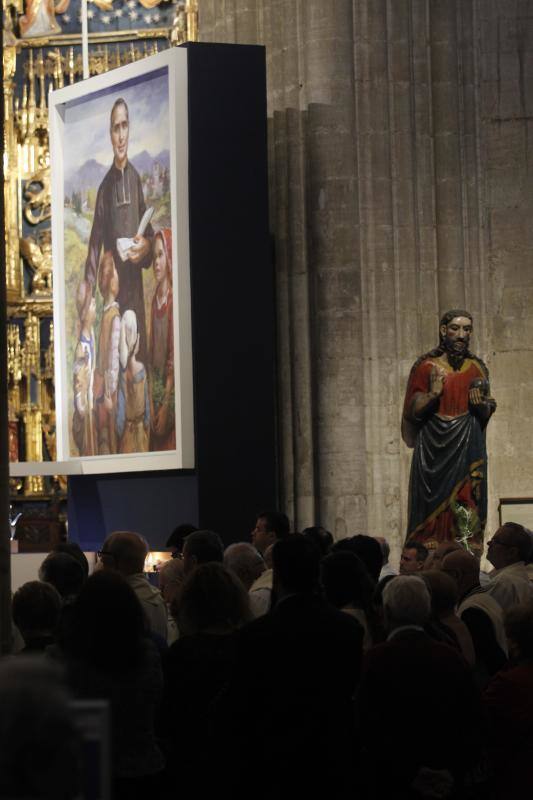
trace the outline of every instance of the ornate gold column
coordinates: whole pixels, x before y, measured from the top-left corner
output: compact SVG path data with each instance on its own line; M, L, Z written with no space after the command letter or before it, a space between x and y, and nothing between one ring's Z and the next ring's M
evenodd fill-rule
M4 31L3 68L4 116L4 149L3 158L5 225L6 277L7 301L14 302L20 297L22 276L19 254L18 185L18 167L17 144L14 125L13 108L13 98L14 78L16 66L16 50L15 41L9 31Z

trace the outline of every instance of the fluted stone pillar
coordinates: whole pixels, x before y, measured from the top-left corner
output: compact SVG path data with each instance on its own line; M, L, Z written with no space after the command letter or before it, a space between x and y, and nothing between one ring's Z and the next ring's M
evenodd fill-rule
M275 238L278 291L279 391L282 503L298 528L319 521L339 536L359 531L388 537L397 552L405 532L410 454L400 438L401 409L408 372L416 356L437 344L439 315L450 307L465 306L474 313L473 350L488 362L499 409L489 428L489 527L495 526L498 497L533 493L532 403L533 351L532 187L528 136L533 118L533 2L529 0L278 0L200 0L201 40L265 44L267 61L271 226Z

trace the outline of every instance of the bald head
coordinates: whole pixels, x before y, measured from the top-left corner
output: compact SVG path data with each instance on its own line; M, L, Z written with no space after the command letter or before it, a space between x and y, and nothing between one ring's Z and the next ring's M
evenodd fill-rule
M144 572L144 563L148 552L148 548L146 542L138 533L126 531L116 531L109 535L104 542L101 553L102 564L104 569L113 569L125 576Z
M454 550L444 557L441 563L441 570L452 577L456 583L461 597L471 589L479 584L479 575L480 567L479 562L473 555L462 549Z

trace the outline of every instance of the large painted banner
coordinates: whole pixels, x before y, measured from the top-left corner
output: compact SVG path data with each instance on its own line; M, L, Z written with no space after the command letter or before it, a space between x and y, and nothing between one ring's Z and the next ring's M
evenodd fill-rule
M82 471L96 472L193 467L192 363L188 237L187 130L187 55L185 50L171 50L53 93L50 101L53 210L54 312L56 355L56 409L58 421L58 460L82 464Z

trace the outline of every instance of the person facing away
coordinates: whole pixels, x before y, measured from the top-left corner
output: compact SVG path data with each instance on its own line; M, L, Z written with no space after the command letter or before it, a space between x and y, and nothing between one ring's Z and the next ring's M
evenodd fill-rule
M59 667L49 659L33 655L22 659L4 659L0 664L0 797L8 799L21 798L25 800L78 800L82 787L81 763L82 759L82 744L80 735L74 722L69 704L71 699Z
M257 774L257 765L253 754L269 752L268 765L262 776L261 786L254 789L255 795L261 797L280 797L295 791L295 797L328 789L329 796L334 796L341 786L345 788L353 754L353 714L352 699L359 675L362 653L363 629L356 620L334 608L321 597L319 589L320 553L310 540L297 533L275 543L273 550L273 590L276 602L271 612L253 621L238 632L236 669L226 698L226 713L222 715L223 726L232 725L226 744L231 750L236 747L241 754L243 769L229 790L245 794Z
M525 796L533 783L533 602L528 602L511 608L505 612L504 621L510 655L510 666L494 675L484 690L483 698L491 723L490 755L495 774L495 800Z
M374 618L372 606L372 600L374 584L361 560L353 552L340 550L329 554L321 560L321 583L325 598L336 608L354 617L361 625L364 631L363 650L367 650L373 645L373 636Z
M374 582L378 581L382 566L383 560L381 547L375 538L370 536L360 534L339 540L331 547L331 552L348 550L360 558L367 570L370 577Z
M223 563L224 549L223 543L219 535L215 532L207 530L197 530L185 537L183 548L183 557L184 573L187 577L197 566L211 562Z
M148 550L146 542L138 533L127 531L115 531L106 538L99 553L102 570L119 572L135 593L142 607L148 626L153 633L166 643L167 640L167 613L164 601L159 591L150 584L144 573L144 565Z
M172 606L180 632L180 638L170 646L163 658L165 689L159 720L159 734L164 742L169 764L180 763L183 767L180 779L180 791L202 797L207 797L216 790L224 764L219 759L220 744L212 733L213 714L217 699L227 686L232 676L235 660L235 634L251 617L247 592L239 579L219 562L211 561L198 566L187 575L180 592L179 603L174 602ZM204 769L207 763L211 769Z
M30 581L22 585L14 594L12 601L12 614L13 620L23 638L25 646L21 652L26 654L44 651L48 646L54 643L56 630L60 617L62 601L60 594L52 584L41 581Z
M229 545L224 552L224 566L235 574L241 581L246 591L249 591L254 582L262 575L266 568L264 560L255 547L248 542L240 542Z
M171 612L171 607L183 584L184 578L183 560L175 558L167 561L160 567L158 574L158 581L159 589L167 610L167 639L169 646L178 638L179 634L176 622Z
M39 579L54 586L59 593L62 599L62 603L66 604L78 595L86 578L83 568L80 561L67 553L61 552L50 552L43 561L39 569Z
M465 624L456 613L456 606L458 598L458 590L456 582L448 575L439 569L421 571L420 575L428 587L431 596L432 618L429 633L434 634L437 639L451 644L460 652L468 665L474 667L476 660L474 647L470 632Z
M490 677L505 665L507 658L507 645L503 622L503 613L500 605L491 595L486 586L481 587L479 561L472 555L463 550L450 552L442 561L442 570L454 580L458 588L457 614L466 625L471 635L476 656L475 675L479 685L484 686Z
M422 578L415 576L398 576L388 582L383 591L383 605L388 639L367 652L357 701L358 717L371 798L390 797L410 797L416 786L425 791L426 784L443 777L457 792L463 784L467 771L478 764L484 749L484 731L485 721L479 693L467 666L459 654L449 646L433 640L423 631L431 615L431 601L429 592ZM419 698L432 697L431 714ZM387 753L387 770L381 769L383 752Z
M69 685L78 699L105 699L110 703L111 717L113 797L117 800L135 800L152 793L156 798L162 780L164 758L155 736L155 718L163 693L163 677L159 652L150 636L144 612L138 597L123 575L116 569L103 568L90 576L73 604L69 622L62 635L57 654L66 666ZM128 551L123 538L107 539L105 560L111 559L110 552L115 552L117 564L123 569L128 562Z

